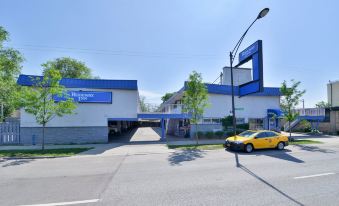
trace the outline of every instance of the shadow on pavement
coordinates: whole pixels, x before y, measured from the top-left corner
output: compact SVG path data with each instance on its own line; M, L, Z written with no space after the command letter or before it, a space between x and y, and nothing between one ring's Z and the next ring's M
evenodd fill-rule
M274 190L280 194L293 202L298 205L302 206L305 205L296 200L287 194L276 187L259 176L243 165L239 162L238 154L236 153L235 152L236 167L241 169L248 174L252 176L266 185Z
M168 161L170 162L170 165L176 166L174 165L181 166L183 162L192 161L199 158L203 158L205 154L205 152L201 150L197 149L186 149L178 151L177 151L173 153L168 157Z
M298 163L304 163L304 161L293 156L287 153L291 152L291 150L287 149L281 150L281 151L269 149L261 149L263 150L258 150L251 152L253 153L238 152L227 150L228 151L237 155L237 156L239 155L258 156L267 156L279 159L293 162Z
M0 165L3 167L17 166L29 163L35 160L33 159L20 159L6 158L2 158L4 159L0 159Z
M327 149L321 148L317 146L307 145L300 145L297 144L293 146L300 148L299 149L311 152L315 152L328 153L336 153L336 151L334 150Z

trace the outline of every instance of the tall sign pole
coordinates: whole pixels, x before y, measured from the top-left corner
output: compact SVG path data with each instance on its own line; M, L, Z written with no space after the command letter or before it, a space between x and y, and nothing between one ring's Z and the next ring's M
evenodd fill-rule
M235 110L234 93L234 86L233 69L233 55L231 51L230 53L230 62L231 78L231 86L232 102L232 119L233 131L235 137L236 134L236 121Z

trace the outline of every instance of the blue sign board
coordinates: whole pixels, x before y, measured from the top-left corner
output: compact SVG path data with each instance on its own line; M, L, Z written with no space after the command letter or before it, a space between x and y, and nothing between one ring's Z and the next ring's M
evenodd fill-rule
M263 41L259 40L254 43L241 52L239 54L239 62L237 66L235 67L238 67L243 64L249 61L250 60L252 60L252 74L253 80L244 84L240 85L239 86L239 97L251 94L253 93L262 92L264 87L263 86L263 65L262 46L262 42Z
M67 91L67 94L68 98L71 98L75 101L73 102L84 103L106 103L111 104L112 102L112 92L108 92L92 91ZM64 96L54 96L53 98L56 102L65 100L67 98Z
M239 62L242 62L247 60L251 58L252 55L258 52L259 48L259 42L260 40L256 42L251 45L241 52L239 54Z

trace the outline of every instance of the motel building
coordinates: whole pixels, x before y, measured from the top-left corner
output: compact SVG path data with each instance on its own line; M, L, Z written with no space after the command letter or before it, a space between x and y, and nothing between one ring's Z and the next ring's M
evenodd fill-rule
M182 106L181 102L185 86L177 92L167 101L160 106L159 112L147 113L141 112L140 107L138 87L137 80L116 80L94 79L81 79L63 78L59 83L66 88L68 95L76 101L77 107L73 114L60 117L56 117L47 123L45 131L45 143L50 144L91 143L107 143L113 138L133 129L146 121L155 121L159 123L161 129L160 135L162 140L166 138L166 134L174 136L185 137L193 137L194 132L194 127L190 127L190 115L182 112ZM265 87L263 92L253 94L239 98L237 95L238 87L235 87L235 98L237 124L249 123L251 129L265 129L280 130L280 93L279 88ZM223 76L221 84L206 84L209 95L209 106L206 110L200 122L199 131L215 131L222 130L221 119L231 114L231 100L230 69L226 67L223 70ZM40 144L42 135L42 126L36 123L35 117L21 109L20 112L20 144ZM251 80L251 69L234 69L235 86L242 84ZM30 75L20 75L17 82L21 86L33 86L32 77L37 77ZM54 101L61 101L56 96Z
M157 121L161 127L161 137L165 139L165 119L181 119L189 117L185 114L155 113L142 113L140 109L139 94L138 89L137 80L115 80L93 79L81 79L63 78L60 82L66 89L70 97L73 98L77 105L74 114L57 117L48 122L45 128L45 141L47 144L94 143L105 143L109 142L110 138L115 138L138 126L140 122L151 121ZM42 136L42 127L36 121L34 116L27 113L24 109L20 109L20 139L14 143L27 144L40 144ZM37 76L29 75L20 75L16 83L22 86L33 86L32 79L36 79ZM59 97L55 97L55 101L60 101Z
M236 123L241 124L248 123L250 129L267 129L280 131L281 127L280 121L282 117L282 113L280 109L280 89L277 87L265 87L263 92L251 94L243 97L239 97L238 92L238 85L251 81L252 77L251 69L243 68L237 68L233 70L234 78L234 82ZM205 109L203 116L200 121L198 128L202 132L223 130L221 119L232 114L231 85L230 67L224 67L220 84L205 84L207 88L208 92L209 107ZM182 136L187 134L187 128L189 128L190 137L193 137L195 127L189 125L189 120L185 119L172 119L168 121L167 128L167 133L176 136ZM184 86L167 101L161 105L161 111L169 113L181 113L182 105L182 100L185 89L185 82Z

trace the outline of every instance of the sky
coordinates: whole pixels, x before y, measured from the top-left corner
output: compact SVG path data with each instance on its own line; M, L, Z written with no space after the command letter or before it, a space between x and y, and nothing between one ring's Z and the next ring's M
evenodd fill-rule
M240 47L240 51L259 39L263 40L264 86L279 87L284 80L294 79L301 82L301 89L307 89L304 98L306 107L313 107L318 101L327 100L326 85L329 80L339 80L339 11L339 1L319 0L310 1L306 0L257 1L251 0L105 0L0 0L0 23L10 34L10 41L4 46L17 48L25 57L21 73L39 75L42 71L41 63L60 57L71 57L82 61L93 70L93 74L103 79L137 79L140 94L145 96L148 103L161 103L160 97L167 92L173 92L181 88L191 72L195 70L201 73L205 82L213 82L219 75L223 67L229 65L229 54L242 34L263 8L268 7L270 11L267 16L257 21L248 33Z

